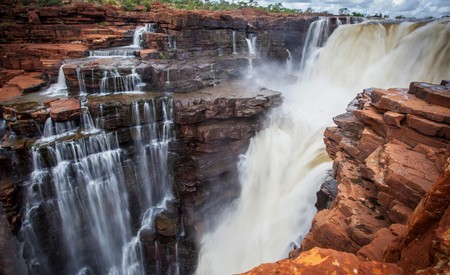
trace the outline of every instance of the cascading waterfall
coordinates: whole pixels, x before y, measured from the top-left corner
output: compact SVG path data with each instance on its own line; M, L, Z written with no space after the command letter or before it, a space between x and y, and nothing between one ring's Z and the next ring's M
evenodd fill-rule
M51 138L55 136L66 135L72 133L77 129L77 128L76 124L72 121L62 122L53 122L53 121L49 116L46 121L44 125L44 129L42 135L43 138Z
M221 222L202 237L197 274L229 274L243 272L264 262L275 261L288 256L292 243L299 244L309 229L311 221L316 211L314 207L315 195L324 176L331 165L326 155L322 141L324 127L331 124L331 117L344 111L346 105L362 88L374 86L387 87L407 87L412 80L437 82L450 76L450 46L448 39L450 32L450 22L443 20L429 23L403 23L399 25L384 25L380 23L366 23L354 25L343 25L336 29L316 55L302 70L308 77L293 85L267 81L264 85L270 88L283 90L285 99L281 108L272 114L269 126L252 139L249 149L240 164L241 197L217 219ZM323 39L323 33L310 29L307 33L314 33L320 37L311 37L312 41ZM304 60L315 54L305 50ZM315 28L324 21L310 26ZM310 44L321 45L315 42Z
M138 177L143 187L143 191L140 199L141 209L147 209L142 217L141 226L135 237L134 237L122 248L122 257L121 266L112 268L109 273L111 275L121 274L125 275L140 274L145 274L143 251L142 245L140 241L141 237L141 232L147 231L154 231L154 221L155 215L167 208L166 203L174 198L172 191L167 163L168 161L169 143L173 137L173 119L172 115L173 111L173 101L171 97L163 98L162 107L163 122L157 122L156 117L155 102L154 100L140 104L137 102L133 103L132 119L135 126L132 129L132 134L134 138L138 154ZM162 131L157 130L161 127Z
M65 270L68 274L73 274L85 267L95 273L104 273L113 265L119 261L121 248L131 237L130 225L130 219L128 211L128 199L125 191L124 178L121 162L123 152L119 147L116 135L101 132L79 139L46 143L36 143L33 148L33 157L34 171L31 176L29 199L24 226L23 234L28 246L33 247L32 251L41 252L31 256L39 271L44 271L48 268L44 260L38 258L45 255L45 244L32 239L38 234L43 234L34 229L39 226L33 223L36 209L43 207L46 213L56 213L47 220L50 226L60 226L63 232L61 253L69 255L66 259ZM55 192L50 200L48 192ZM115 230L104 230L108 228Z
M142 82L141 78L134 68L133 68L130 74L123 75L116 69L105 69L103 72L103 76L100 81L100 93L103 94L107 93L128 92L140 91L140 89Z
M173 100L169 95L140 103L136 102L131 106L133 125L130 129L137 152L129 159L124 149L120 148L118 138L115 132L107 133L94 127L94 123L87 110L83 106L79 127L73 122L61 123L47 120L44 131L45 135L32 148L34 169L29 185L28 203L21 235L24 240L30 269L37 274L51 274L56 267L68 274L145 274L144 261L140 236L142 231L154 230L154 217L168 207L167 203L173 199L168 166L168 158L169 144L173 137ZM135 162L135 176L143 191L138 199L139 210L142 214L141 227L133 238L129 205L129 195L124 171L125 163ZM49 246L51 232L61 232L54 244ZM45 215L45 229L35 222ZM54 256L63 258L65 262L54 264Z

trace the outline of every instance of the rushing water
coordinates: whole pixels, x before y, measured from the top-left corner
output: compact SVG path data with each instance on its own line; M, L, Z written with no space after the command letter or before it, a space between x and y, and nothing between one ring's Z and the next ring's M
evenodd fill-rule
M426 23L410 23L394 24L366 23L354 25L342 25L334 31L323 47L319 47L325 36L322 32L311 29L308 33L314 33L321 36L311 38L317 48L303 57L307 61L299 74L303 78L294 85L280 83L270 77L260 78L266 81L265 86L282 91L285 99L282 107L271 115L269 126L252 139L250 147L240 163L242 192L240 198L217 219L221 222L202 237L197 274L229 274L243 272L264 262L273 261L286 257L294 242L297 246L309 229L311 221L316 211L313 206L316 193L330 163L325 155L322 137L324 128L331 123L331 116L344 112L346 104L364 87L378 86L383 87L408 87L410 81L422 81L437 82L450 76L450 23L446 21ZM321 20L310 28L327 25Z

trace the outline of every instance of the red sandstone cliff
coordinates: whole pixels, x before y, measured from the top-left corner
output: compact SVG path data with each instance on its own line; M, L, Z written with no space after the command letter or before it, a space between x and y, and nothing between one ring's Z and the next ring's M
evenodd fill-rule
M300 249L291 253L292 258L257 267L245 274L304 274L341 272L345 274L445 274L449 272L450 246L450 167L450 85L446 80L439 85L412 82L409 89L376 89L363 91L349 106L346 113L333 118L337 126L326 128L324 139L327 151L334 162L333 168L337 182L338 193L330 208L320 211L314 218L310 232L305 238Z

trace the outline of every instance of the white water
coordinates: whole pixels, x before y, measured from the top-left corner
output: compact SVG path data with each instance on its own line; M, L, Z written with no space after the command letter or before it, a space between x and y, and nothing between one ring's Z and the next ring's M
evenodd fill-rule
M123 75L116 69L105 69L103 72L103 76L100 80L100 93L102 94L124 92L132 92L139 91L142 84L141 78L134 68L133 68L130 74Z
M306 64L301 74L308 75L295 85L285 85L276 81L269 77L263 77L264 84L270 88L283 91L284 101L283 106L272 114L269 126L252 139L250 147L240 164L242 192L240 199L221 216L217 218L219 225L205 234L201 240L197 274L232 274L246 271L264 262L275 261L288 256L291 242L299 242L308 231L315 212L314 204L315 196L325 172L331 165L324 156L323 131L326 126L331 124L331 117L345 111L346 104L364 87L378 86L385 88L393 86L407 87L412 80L436 82L450 77L450 25L448 21L429 23L422 27L416 22L413 26L409 23L393 26L388 30L379 24L342 25L330 36L324 48L319 49L313 62Z
M246 40L248 48L248 54L253 57L256 56L256 44L257 36L253 34L250 34L248 38L246 38Z
M89 51L89 57L93 57L97 58L102 57L120 57L124 58L131 57L135 57L136 55L136 49L134 49L125 47L123 48L118 48L106 50L97 50ZM131 45L134 46L134 45L135 44Z
M66 95L67 93L67 88L65 76L63 70L63 66L65 65L61 65L58 72L58 76L57 83L50 85L50 87L46 90L42 93L44 94L61 95Z
M136 29L133 36L133 44L129 46L141 48L142 44L142 35L146 32L155 32L154 26L156 25L153 23L147 23L149 24L145 24L145 26L136 28Z

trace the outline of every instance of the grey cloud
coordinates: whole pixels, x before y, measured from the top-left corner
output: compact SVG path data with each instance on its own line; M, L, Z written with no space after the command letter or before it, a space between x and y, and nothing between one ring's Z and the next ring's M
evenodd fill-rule
M410 17L419 17L431 16L440 17L444 15L450 15L450 9L449 0L403 0L400 5L395 5L393 0L326 0L322 1L316 0L306 1L308 0L260 0L261 5L280 2L285 6L293 8L300 8L305 9L310 7L317 11L329 11L337 14L340 8L347 8L351 11L373 14L374 13L379 13L388 14L392 17L399 15ZM401 1L397 1L398 4Z

